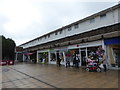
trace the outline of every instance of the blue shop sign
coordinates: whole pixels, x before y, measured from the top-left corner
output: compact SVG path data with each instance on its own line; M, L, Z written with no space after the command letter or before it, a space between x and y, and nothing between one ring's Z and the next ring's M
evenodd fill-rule
M120 37L115 37L117 38L106 39L105 38L104 43L105 45L116 44L120 44Z

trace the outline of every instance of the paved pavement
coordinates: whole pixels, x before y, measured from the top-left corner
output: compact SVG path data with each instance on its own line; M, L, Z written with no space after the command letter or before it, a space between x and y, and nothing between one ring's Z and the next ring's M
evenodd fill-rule
M118 71L113 70L109 70L106 72L99 72L101 73L95 72L87 72L83 69L85 68L77 68L69 67L71 68L66 68L63 66L59 67L55 65L51 65L31 64L16 64L18 65L8 66L3 66L2 69L2 83L0 83L1 86L2 84L2 88L118 88Z

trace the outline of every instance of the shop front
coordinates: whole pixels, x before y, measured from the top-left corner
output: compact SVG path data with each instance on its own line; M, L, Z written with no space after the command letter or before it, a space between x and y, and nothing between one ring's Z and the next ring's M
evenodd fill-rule
M64 64L65 60L65 57L66 59L65 54L67 51L67 47L61 47L59 48L50 49L49 56L50 54L49 59L49 64L57 64L59 59L60 59L60 62L63 66L65 63Z
M32 62L36 63L36 52L35 51L33 52L25 52L21 53L23 54L23 58L22 56L23 59L23 62Z
M116 68L120 67L120 37L115 37L117 38L105 39L104 42L106 46L107 55L109 62L109 68Z
M97 55L98 56L96 53L96 52L100 46L101 47L104 48L104 44L102 40L98 41L96 41L84 43L70 46L67 48L70 50L74 50L76 54L78 54L80 61L79 67L80 66L86 66L86 64L88 56L91 56L93 60L97 60L98 59Z
M86 63L88 56L92 56L94 60L95 58L96 60L96 52L99 47L103 47L104 49L104 44L102 40L98 41L90 42L80 44L72 45L64 47L55 48L46 50L37 51L37 62L40 63L38 62L43 62L44 64L44 61L50 64L58 64L58 62L59 58L61 62L59 62L63 65L66 65L66 60L67 56L69 56L70 62L70 66L73 66L73 59L74 55L77 55L80 61L79 66L86 66Z
M49 59L49 50L39 50L41 51L37 51L37 63L40 63L47 64Z

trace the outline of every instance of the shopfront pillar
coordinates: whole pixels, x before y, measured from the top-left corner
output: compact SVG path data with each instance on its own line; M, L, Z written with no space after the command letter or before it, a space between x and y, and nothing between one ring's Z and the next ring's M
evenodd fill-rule
M18 56L18 53L16 51L16 59L15 59L17 62L18 58L17 60Z
M110 52L110 47L108 46L106 46L106 55L107 63L109 70L111 68L111 64L110 55L109 56Z
M63 54L64 64L66 67L66 56L64 51Z
M50 63L51 58L51 54L49 50L48 55L48 63Z
M37 64L39 61L38 50L37 53Z
M80 66L82 66L81 54L81 49L79 48L80 59L79 57L80 61L79 67Z
M23 53L23 63L25 61L25 57Z
M86 59L88 57L87 48L86 46Z

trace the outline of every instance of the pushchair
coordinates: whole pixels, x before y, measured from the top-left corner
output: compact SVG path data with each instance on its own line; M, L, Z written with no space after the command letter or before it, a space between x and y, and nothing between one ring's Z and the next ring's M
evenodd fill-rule
M86 71L91 72L95 72L93 71L97 72L101 72L101 68L99 67L100 63L99 65L98 61L93 60L91 61L87 61L86 68L85 67ZM93 64L90 64L91 63Z

